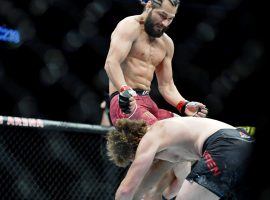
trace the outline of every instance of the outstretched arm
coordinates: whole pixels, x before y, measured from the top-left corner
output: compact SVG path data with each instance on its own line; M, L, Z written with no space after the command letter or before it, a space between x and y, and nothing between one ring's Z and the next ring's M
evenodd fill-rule
M139 32L139 24L133 21L135 20L126 18L120 22L114 31L111 38L110 48L106 60L105 65L105 69L110 81L114 86L120 93L119 99L119 105L122 111L127 114L131 112L131 111L135 109L135 99L131 96L136 96L136 94L127 84L122 70L121 65L124 61L128 55L132 46L133 42L135 41L138 36Z
M207 115L208 111L205 106L204 104L197 102L188 102L179 92L175 85L173 80L172 65L172 61L174 50L174 46L172 41L168 36L167 45L167 53L165 58L164 59L156 69L155 73L158 81L158 87L161 94L168 103L175 107L179 110L181 114L191 116L201 117L205 117Z
M153 162L154 158L159 146L159 139L152 136L155 136L155 134L151 134L149 135L145 135L142 139L137 149L135 158L130 167L125 178L124 179L117 190L115 198L117 200L132 200L143 179L150 168Z
M185 101L184 97L180 94L174 83L173 79L172 64L171 66L174 50L174 46L172 41L168 36L167 47L167 53L165 58L164 59L156 69L155 71L158 82L158 88L161 94L168 103L176 107L176 106L180 100Z
M133 43L137 37L138 33L138 29L134 23L135 22L131 22L131 19L125 19L119 23L113 33L112 32L110 47L106 60L105 65L105 69L110 80L119 92L121 87L121 86L126 85L126 82L121 68L121 64L126 58L130 50ZM129 25L132 24L132 26Z

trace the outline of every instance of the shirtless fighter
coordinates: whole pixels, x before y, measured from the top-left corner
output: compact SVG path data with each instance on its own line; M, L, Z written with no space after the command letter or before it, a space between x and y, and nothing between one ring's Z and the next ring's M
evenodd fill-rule
M141 196L137 193L140 185L150 168L155 159L163 160L171 163L175 173L178 178L167 190L175 193L169 196L176 196L176 200L217 200L231 192L239 186L249 164L253 140L243 129L238 129L230 125L223 122L207 118L181 117L166 119L157 122L153 125L149 126L143 121L124 119L119 120L116 125L116 130L111 131L107 137L107 144L108 154L117 166L125 166L132 162L126 176L120 185L116 193L115 200L128 200L137 199L136 196ZM190 162L198 161L190 170Z
M117 120L122 118L139 119L145 120L147 124L152 124L161 119L173 117L174 113L158 108L154 101L149 97L150 87L155 72L158 82L158 88L161 94L168 103L176 107L182 115L201 117L205 117L208 112L206 108L202 103L196 102L189 102L179 93L173 81L172 68L172 61L174 50L174 45L172 40L165 32L175 17L179 4L179 0L150 0L145 4L145 8L142 14L127 17L120 22L112 33L110 47L105 64L105 69L109 78L110 110L111 123L115 124Z

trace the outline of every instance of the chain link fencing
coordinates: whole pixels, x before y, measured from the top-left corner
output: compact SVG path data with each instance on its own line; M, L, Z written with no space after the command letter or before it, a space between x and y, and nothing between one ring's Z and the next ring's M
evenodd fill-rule
M30 123L29 119L6 117L0 116L0 174L1 178L0 199L7 200L106 200L110 200L114 199L115 191L124 175L126 170L117 167L109 161L106 155L106 147L105 134L108 128L98 126L58 122L45 120L35 121L40 123Z

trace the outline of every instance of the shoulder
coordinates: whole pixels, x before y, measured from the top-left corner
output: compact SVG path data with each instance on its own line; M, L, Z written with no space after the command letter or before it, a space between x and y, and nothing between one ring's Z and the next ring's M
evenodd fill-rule
M142 144L146 147L148 147L152 145L154 146L158 146L158 151L168 147L176 141L178 137L175 136L179 133L179 129L174 120L170 120L164 119L166 120L162 120L158 121L150 127L146 134L143 137L141 141Z
M145 135L143 136L142 141L144 141L148 143L153 143L153 142L155 143L159 141L162 137L161 137L163 134L164 127L164 123L161 121L157 121L156 123L149 127L149 128Z
M165 44L166 45L171 48L174 48L174 43L172 39L165 33L164 32L163 39L163 40Z
M139 28L140 26L139 19L138 21L139 16L135 15L133 16L129 16L121 20L117 25L117 27L124 26L126 28Z
M173 122L171 120L167 120L166 119L158 121L150 127L148 132L146 133L151 137L155 137L159 139L163 137L163 135L166 135L168 131L168 129L172 126Z
M172 51L173 53L174 49L174 43L172 39L165 33L164 32L163 39L164 43L166 47L168 50L168 51Z
M159 137L166 137L169 135L181 134L182 134L185 132L189 132L189 125L185 119L186 118L180 117L174 117L172 118L164 119L157 122L152 126L150 130L151 130L152 128L153 132L157 132L160 134Z
M139 21L136 19L139 17L135 16L129 16L120 21L117 25L115 29L112 34L112 37L116 35L118 35L125 36L123 35L132 36L138 36L140 33L141 27Z

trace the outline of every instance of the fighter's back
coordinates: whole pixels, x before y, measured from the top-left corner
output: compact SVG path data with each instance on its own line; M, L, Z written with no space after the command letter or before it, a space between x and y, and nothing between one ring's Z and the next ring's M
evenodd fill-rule
M223 122L212 119L206 118L184 117L174 117L176 118L166 119L156 123L153 127L152 132L158 132L157 137L162 138L158 141L160 142L160 147L158 151L157 158L167 160L173 162L177 162L181 160L195 160L202 156L202 149L203 145L207 138L216 132L221 129L236 129L232 126Z

